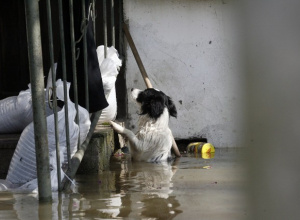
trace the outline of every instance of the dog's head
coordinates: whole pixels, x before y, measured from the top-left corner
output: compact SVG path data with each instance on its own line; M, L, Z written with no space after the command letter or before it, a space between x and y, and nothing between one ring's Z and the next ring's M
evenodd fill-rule
M175 106L173 102L170 97L166 95L162 92L152 88L143 91L138 89L131 89L131 93L133 98L141 107L141 115L148 114L151 118L158 119L163 112L165 107L166 108L167 108L169 112L170 116L177 117L177 111Z

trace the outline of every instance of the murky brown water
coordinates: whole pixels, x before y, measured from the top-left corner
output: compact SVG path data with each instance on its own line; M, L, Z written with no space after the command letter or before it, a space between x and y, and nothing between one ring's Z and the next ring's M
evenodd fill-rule
M53 202L49 204L39 204L36 194L18 194L6 192L0 192L0 219L26 219L30 220L39 219L135 219L211 219L219 220L230 219L242 219L248 214L244 190L245 181L244 174L240 159L241 154L235 150L217 150L214 159L203 159L200 155L188 154L173 162L160 164L131 162L127 160L113 159L109 171L93 175L81 175L76 177L76 186L72 194L63 194L53 193Z

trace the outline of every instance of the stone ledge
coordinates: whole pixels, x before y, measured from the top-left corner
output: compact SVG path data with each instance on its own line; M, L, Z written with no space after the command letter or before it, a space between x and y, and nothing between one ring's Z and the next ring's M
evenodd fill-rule
M110 158L114 150L114 134L113 129L109 126L105 126L97 125L97 126L89 144L77 173L84 174L101 172L109 167ZM0 134L0 179L5 179L9 168L10 163L20 137L20 134Z
M97 126L93 135L77 172L79 174L100 173L105 170L109 167L110 158L114 150L115 143L114 142L114 133L113 129L109 126L103 126L97 125Z

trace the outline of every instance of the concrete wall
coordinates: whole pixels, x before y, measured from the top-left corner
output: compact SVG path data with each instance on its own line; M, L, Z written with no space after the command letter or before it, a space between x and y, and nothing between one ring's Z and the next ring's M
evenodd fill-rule
M242 105L244 86L244 76L241 69L240 36L238 31L240 27L239 10L236 10L236 1L223 0L151 0L124 0L124 9L125 17L128 21L130 31L153 86L171 96L177 107L178 113L178 119L171 118L170 125L175 139L181 139L206 138L217 147L241 147L241 142L244 132L242 128L243 120L243 112ZM127 55L126 78L128 90L133 87L144 89L145 85L132 53L127 44ZM128 124L133 130L137 120L137 109L129 95L128 106Z

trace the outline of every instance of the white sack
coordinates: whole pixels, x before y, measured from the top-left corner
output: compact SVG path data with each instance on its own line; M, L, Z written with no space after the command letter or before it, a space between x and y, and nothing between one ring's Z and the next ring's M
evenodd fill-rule
M117 114L117 103L116 96L115 85L111 90L107 98L107 102L109 103L109 106L104 109L103 110L100 117L98 121L101 123L107 122L111 120L114 120Z
M102 45L97 48L98 61L99 61L100 68L103 84L104 92L108 102L109 106L106 108L102 110L102 113L99 119L99 122L102 123L110 121L115 119L117 112L117 104L115 86L116 79L119 72L119 70L122 64L122 62L119 58L118 52L117 51L113 46L108 48L107 49L107 58L104 59L104 46Z
M22 131L28 124L32 122L33 115L32 114L32 103L31 92L30 88L28 89L20 92L18 96L14 96L6 98L0 101L0 133L17 133Z
M107 57L105 58L108 58L112 60L113 60L113 61L117 67L118 68L120 68L122 64L122 62L119 58L119 56L117 50L112 46L113 47L108 47L107 50ZM104 59L104 46L102 45L97 47L97 53L99 64L100 65L101 65Z
M14 96L6 98L0 101L0 133L21 133L27 125L33 121L32 103L31 88L29 83L27 90L20 92L18 96ZM45 89L46 113L47 116L53 114L53 110L49 108L48 101L48 89L46 91ZM49 77L48 78L47 88L53 83L49 84L49 78L53 79ZM51 76L51 69L48 75ZM56 64L55 67L56 70Z
M35 146L33 123L30 123L24 130L21 135L10 165L6 181L15 185L19 185L26 184L20 188L22 189L37 189L36 180L37 176L36 171ZM56 161L55 154L56 147L55 142L54 115L47 116L48 141L50 160L50 166L53 170L51 173L51 182L57 182L56 169ZM76 114L75 104L69 99L69 92L68 94L68 106L69 116L68 114L70 137L70 144L72 155L76 152L79 133L79 126L74 121ZM67 156L65 129L65 108L63 107L58 113L59 142L61 158L61 165L66 160ZM89 114L85 109L79 106L80 126L80 142L82 143L85 139L89 130L90 125ZM57 95L58 99L63 100L63 82L59 79L57 82ZM57 184L52 186L52 190L57 190ZM68 82L68 92L70 87Z

